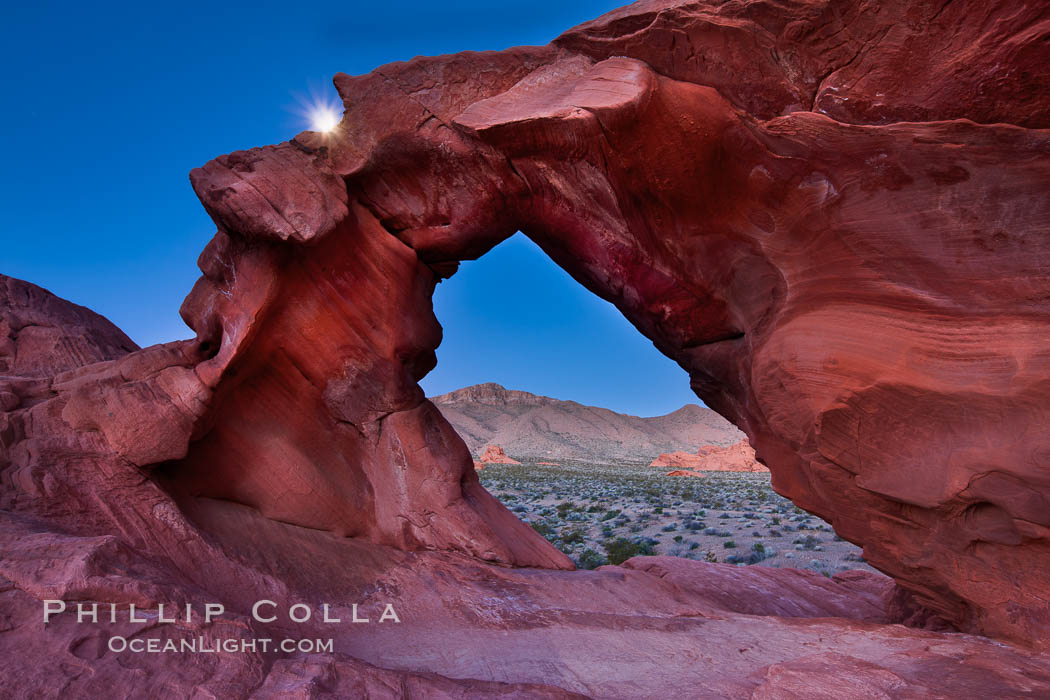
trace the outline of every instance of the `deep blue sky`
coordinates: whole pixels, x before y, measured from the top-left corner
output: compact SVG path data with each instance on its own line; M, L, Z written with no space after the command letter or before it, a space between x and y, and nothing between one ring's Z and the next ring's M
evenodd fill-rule
M188 184L188 170L228 151L283 141L309 126L299 112L299 99L315 94L335 99L330 80L334 72L364 73L383 63L423 55L546 43L566 28L618 6L621 2L542 0L446 0L440 3L168 3L13 3L6 6L0 28L0 59L4 68L0 130L5 136L0 198L2 207L0 272L31 281L106 315L142 346L191 336L176 311L198 275L195 259L215 230ZM694 400L682 371L661 355L607 304L585 292L519 235L439 287L435 302L447 338L439 351L439 366L423 384L431 394L486 380L642 415L662 413Z

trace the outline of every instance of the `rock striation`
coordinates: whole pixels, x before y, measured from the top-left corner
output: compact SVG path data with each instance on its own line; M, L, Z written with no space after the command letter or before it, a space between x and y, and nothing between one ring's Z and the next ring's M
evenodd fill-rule
M347 110L335 131L220 157L191 173L191 183L219 230L198 261L203 274L181 309L196 338L138 350L111 325L26 283L5 280L0 429L0 591L5 613L0 670L13 697L136 694L144 687L179 696L414 694L425 697L668 697L705 689L713 697L793 697L817 686L839 697L1024 697L1050 694L1050 471L1050 276L1050 117L1048 5L1022 2L700 2L641 1L570 30L548 46L417 59L334 80ZM593 572L581 571L480 487L467 447L417 383L433 366L441 332L430 301L436 284L520 229L587 288L607 300L688 373L698 396L745 432L778 491L826 520L899 586L883 597L869 580L813 581L800 574L641 558ZM333 634L339 651L321 654L223 654L182 660L105 651L112 633L222 637ZM138 629L83 627L66 618L41 630L39 601L49 597L144 607L223 600L226 619ZM411 623L338 631L250 619L251 601L347 601L373 596L412 609ZM889 625L955 626L963 635ZM727 594L714 595L714 581L731 580ZM449 655L448 638L470 640Z

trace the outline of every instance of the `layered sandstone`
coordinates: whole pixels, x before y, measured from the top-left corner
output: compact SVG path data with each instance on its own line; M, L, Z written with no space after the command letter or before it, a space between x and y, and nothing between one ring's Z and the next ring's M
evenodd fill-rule
M421 59L335 80L347 110L337 130L217 158L190 176L219 231L198 260L203 274L181 308L195 339L137 350L106 324L17 282L2 299L7 324L0 384L0 565L5 603L3 675L13 696L129 694L128 680L176 695L364 694L393 686L425 693L622 697L687 696L700 686L716 697L789 697L823 686L838 696L1015 697L1050 694L1050 662L1037 650L1050 644L1050 431L1050 276L1050 102L1046 5L1019 2L881 3L668 2L645 0L569 31L549 46ZM436 283L518 230L529 236L583 285L611 303L688 374L698 396L745 432L779 491L829 522L902 586L886 599L858 580L823 583L749 571L717 600L708 584L738 573L695 562L642 560L585 573L480 488L467 447L417 385L433 366L441 332L430 301ZM322 656L217 655L177 664L162 656L106 653L107 631L61 621L41 632L39 600L52 597L139 605L224 600L229 619L171 629L152 625L147 634L307 635L318 629L250 621L251 600L347 600L378 595L413 609L414 623L338 632L340 651ZM904 619L992 635L1005 642L884 625ZM777 603L791 580L798 606ZM450 655L448 638L472 640Z

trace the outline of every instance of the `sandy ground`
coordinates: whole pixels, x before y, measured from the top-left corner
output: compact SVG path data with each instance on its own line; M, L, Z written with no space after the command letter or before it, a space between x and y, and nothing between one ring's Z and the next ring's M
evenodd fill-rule
M801 510L772 490L769 474L707 472L703 478L664 476L667 470L629 463L610 465L562 462L557 467L526 463L519 465L488 465L478 473L486 488L585 569L612 562L627 554L662 554L742 565L809 568L829 575L849 569L873 569L862 560L860 548L837 537L828 523Z

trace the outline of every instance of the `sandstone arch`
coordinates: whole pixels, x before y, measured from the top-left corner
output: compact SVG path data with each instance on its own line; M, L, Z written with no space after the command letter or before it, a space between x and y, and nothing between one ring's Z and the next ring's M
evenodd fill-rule
M712 87L669 77L667 66L599 54L608 20L569 33L559 44L588 47L580 52L557 48L419 60L359 78L336 77L348 111L334 135L304 134L289 144L220 158L192 175L201 200L224 230L202 258L205 277L183 307L187 321L211 343L221 327L222 351L205 365L217 373L266 357L263 370L313 396L310 429L334 419L352 440L365 477L344 461L304 477L304 494L331 489L331 506L290 505L291 496L262 474L245 497L227 489L256 477L216 479L209 472L241 437L206 452L229 421L245 421L265 400L219 409L230 382L221 378L209 436L189 449L199 491L243 500L292 522L364 535L400 546L452 547L511 564L563 566L567 563L535 538L520 552L522 530L481 496L454 494L473 494L467 454L413 384L431 365L439 334L427 301L434 282L520 228L588 289L613 302L662 351L685 367L699 396L747 431L780 491L833 523L840 534L864 545L867 558L919 594L925 604L964 627L1029 637L1047 622L1041 562L1047 553L1046 478L1048 357L1037 340L1044 335L1045 200L1032 195L1050 180L1044 132L956 119L876 125L801 110L780 116L751 112ZM421 463L399 465L393 432L439 467L448 490L438 506L406 482L390 493L391 475L428 473ZM681 9L661 11L649 34L690 15ZM1028 619L1021 628L1000 610L1007 600ZM249 264L247 292L227 272ZM1012 561L1010 583L988 570ZM241 461L265 466L267 458L252 448ZM424 526L419 513L443 513ZM243 317L255 317L245 341ZM301 347L302 358L279 359Z
M437 281L520 228L587 289L613 302L637 328L689 372L697 395L747 432L779 491L827 520L933 612L964 629L1045 646L1050 618L1045 570L1050 560L1050 355L1044 347L1050 298L1050 147L1045 43L1038 40L1047 10L1004 2L866 12L865 4L677 3L641 2L570 31L547 47L413 60L358 77L335 77L348 109L337 131L218 158L190 175L195 189L220 230L199 259L203 275L182 308L196 340L150 348L46 378L18 379L5 425L5 509L88 529L137 571L149 568L130 549L238 573L207 535L218 503L244 503L274 520L408 550L435 549L514 566L566 568L571 564L479 488L465 448L415 384L432 366L440 332L428 301ZM141 582L119 589L130 599L157 593ZM287 583L275 574L252 585L279 588Z

